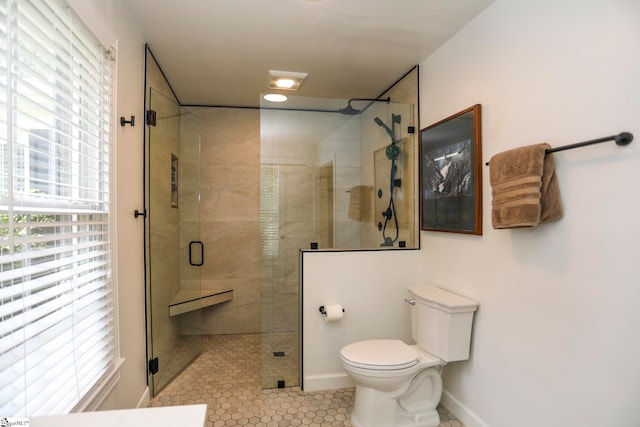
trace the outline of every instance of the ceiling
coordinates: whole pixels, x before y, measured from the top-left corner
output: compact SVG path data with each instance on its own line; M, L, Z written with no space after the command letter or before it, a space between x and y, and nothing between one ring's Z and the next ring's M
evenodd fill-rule
M181 104L244 107L259 107L261 93L279 93L308 97L337 98L376 98L435 50L490 4L494 0L123 0L174 90ZM269 90L269 70L309 73L296 93Z

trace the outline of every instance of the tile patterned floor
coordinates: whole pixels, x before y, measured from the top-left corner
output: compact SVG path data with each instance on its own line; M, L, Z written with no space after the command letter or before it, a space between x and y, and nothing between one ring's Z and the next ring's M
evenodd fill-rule
M316 392L304 392L298 387L289 387L282 389L261 389L261 358L260 354L261 342L260 335L254 334L246 335L229 335L207 336L204 340L204 353L199 357L156 396L150 402L150 407L206 403L208 407L207 427L245 426L250 427L282 427L297 426L320 427L352 427L349 418L354 395L354 388ZM463 427L462 423L444 408L440 407L441 421L440 427Z
M299 365L298 332L272 332L260 334L261 340L262 368L261 374L262 380L262 388L277 388L279 379L285 381L285 386L299 386ZM275 356L275 352L285 353L284 357Z

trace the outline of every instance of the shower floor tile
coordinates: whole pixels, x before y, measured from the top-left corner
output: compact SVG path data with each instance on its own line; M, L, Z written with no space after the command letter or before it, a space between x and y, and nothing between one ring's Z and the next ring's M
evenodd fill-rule
M298 387L289 387L281 389L261 389L261 334L244 334L242 335L217 335L205 337L203 353L155 397L150 401L150 407L196 404L208 404L207 427L245 426L250 427L280 427L297 426L320 427L352 427L349 418L354 396L354 388L314 392L304 392ZM440 407L441 421L440 427L463 427L463 424L444 408Z
M261 338L262 372L261 370L262 388L266 389L277 388L279 381L284 381L285 386L299 386L299 359L298 332L273 332L271 333L262 333ZM280 357L276 356L277 353L281 353Z

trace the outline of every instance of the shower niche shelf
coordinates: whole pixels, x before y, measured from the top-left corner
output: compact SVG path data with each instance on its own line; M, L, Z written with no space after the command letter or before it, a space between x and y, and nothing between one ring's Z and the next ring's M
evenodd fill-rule
M182 290L174 297L169 305L169 316L171 317L229 301L233 299L233 289L218 289L214 290L210 289L203 289L199 290Z

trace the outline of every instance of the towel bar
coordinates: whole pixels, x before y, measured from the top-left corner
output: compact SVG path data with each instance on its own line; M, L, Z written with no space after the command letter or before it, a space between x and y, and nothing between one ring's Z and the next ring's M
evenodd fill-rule
M628 132L622 132L622 133L597 139L567 145L549 149L545 150L545 154L582 147L599 143L611 141L615 141L617 145L623 146L624 145L628 145L633 139L633 134ZM488 166L489 162L484 163Z

